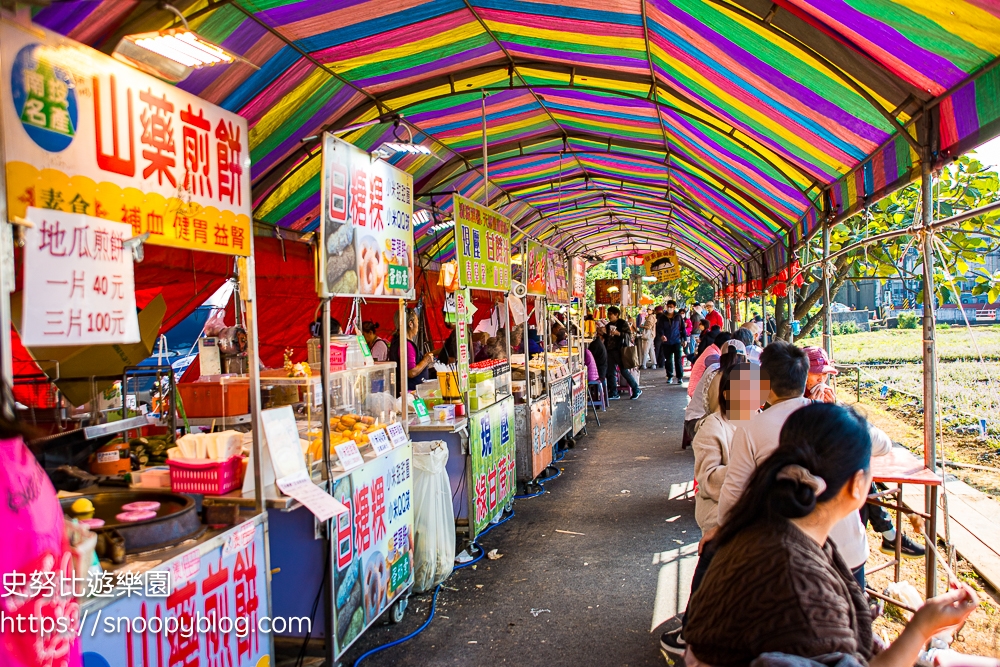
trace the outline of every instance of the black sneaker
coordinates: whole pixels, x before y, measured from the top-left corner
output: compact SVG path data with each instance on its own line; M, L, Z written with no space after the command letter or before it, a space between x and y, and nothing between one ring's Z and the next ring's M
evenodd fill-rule
M660 643L661 649L670 655L682 658L688 646L681 635L682 630L674 630L676 631L666 632L661 635Z
M643 393L641 389L636 392L630 397L630 400L634 400L636 399Z
M917 543L908 536L904 534L902 538L901 551L901 557L915 559L925 557L926 548ZM891 555L895 555L895 540L889 540L883 536L883 538L880 550L884 553Z

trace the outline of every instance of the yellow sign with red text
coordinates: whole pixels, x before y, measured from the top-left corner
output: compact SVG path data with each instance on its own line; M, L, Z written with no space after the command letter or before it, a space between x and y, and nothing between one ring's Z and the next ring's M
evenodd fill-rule
M250 161L246 119L136 70L89 47L35 27L30 31L15 24L3 22L0 26L0 84L12 94L3 96L0 114L6 169L9 216L26 217L28 206L87 215L130 224L133 236L148 233L150 244L249 257L251 250L251 222Z

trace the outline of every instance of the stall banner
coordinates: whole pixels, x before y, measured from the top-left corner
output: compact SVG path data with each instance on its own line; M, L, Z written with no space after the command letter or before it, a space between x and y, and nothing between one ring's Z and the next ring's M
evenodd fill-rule
M5 90L0 107L3 148L8 160L6 166L8 209L11 216L25 217L29 206L87 215L129 224L132 236L148 233L150 244L244 256L251 255L251 217L250 160L247 120L86 46L33 25L31 30L5 21L0 24L0 84Z
M675 249L665 249L647 254L643 258L643 262L646 275L656 277L658 282L663 282L680 279L680 266Z
M528 295L546 296L547 265L548 253L546 248L538 243L528 240L526 255L524 259L526 270L526 287Z
M414 544L412 494L412 445L407 443L334 481L333 496L351 510L334 518L333 562L336 641L335 647L337 658L377 619L380 614L408 590L413 581L413 548Z
M497 516L502 513L514 495L516 483L515 474L515 452L514 425L515 411L513 397L508 397L486 409L471 415L469 427L469 449L471 461L471 485L473 511L470 517L473 530L473 539Z
M457 366L459 389L463 396L469 391L469 368L471 357L469 326L466 315L471 301L470 291L466 288L457 290L454 294L456 314L456 326Z
M584 428L586 424L587 392L587 372L583 369L572 376L572 400L573 422L573 431L574 435Z
M456 252L458 264L460 286L467 288L507 292L510 288L511 281L510 244L510 221L494 211L456 194L453 198L453 209L456 233Z
M536 478L552 462L551 435L552 424L550 404L548 397L531 403L530 423L532 450L532 478Z
M212 667L217 665L252 667L269 664L273 640L268 627L273 619L269 619L267 547L263 519L243 523L217 538L133 577L124 576L106 606L86 610L81 616L80 638L84 664L90 667L114 667L132 665L139 667ZM199 622L208 632L156 632L159 626L190 628ZM246 631L222 631L230 620L239 622ZM150 582L165 582L167 590L151 589Z
M551 303L568 304L570 300L569 289L569 283L566 258L560 251L548 250L547 267L546 295Z
M323 136L320 231L322 239L319 296L365 296L414 298L414 237L412 221L413 187L411 175L326 132Z
M584 259L580 257L573 257L571 260L571 276L572 298L581 300L585 298L586 278L586 265Z
M24 286L22 320L19 331L24 345L31 347L137 343L141 339L136 308L132 253L123 243L133 233L129 225L80 214L29 207L26 218L34 225L26 230L24 256Z

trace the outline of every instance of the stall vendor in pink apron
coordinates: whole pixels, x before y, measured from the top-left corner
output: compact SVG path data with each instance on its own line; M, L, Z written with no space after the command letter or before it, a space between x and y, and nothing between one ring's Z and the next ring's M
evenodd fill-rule
M79 606L73 590L80 592L87 582L76 579L72 554L66 537L63 514L54 487L24 442L18 427L0 417L0 532L3 536L3 546L0 550L0 573L2 580L0 591L0 622L0 664L4 667L79 667L82 663L78 638Z

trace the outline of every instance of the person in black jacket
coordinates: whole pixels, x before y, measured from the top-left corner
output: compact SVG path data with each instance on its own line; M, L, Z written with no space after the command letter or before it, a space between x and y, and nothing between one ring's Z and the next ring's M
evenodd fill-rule
M677 384L681 384L683 380L682 349L686 335L683 317L676 310L676 302L671 300L666 303L666 310L657 326L657 333L660 343L660 354L658 358L658 365L665 365L666 371L667 383L671 384L676 374ZM664 363L659 364L661 355Z
M608 395L607 377L608 353L604 343L606 331L603 326L598 325L595 331L595 334L588 348L594 359L600 381L604 387L604 396Z
M611 306L608 310L609 321L607 327L608 370L609 400L619 400L619 390L616 372L622 376L630 388L632 393L631 400L637 399L642 393L634 376L622 366L622 354L623 348L629 345L634 345L634 337L628 321L620 317L621 311L617 306Z

